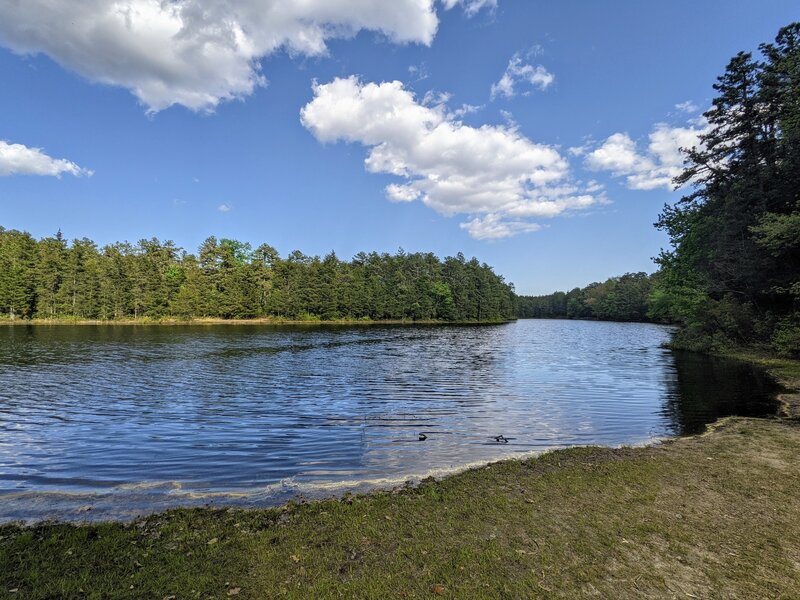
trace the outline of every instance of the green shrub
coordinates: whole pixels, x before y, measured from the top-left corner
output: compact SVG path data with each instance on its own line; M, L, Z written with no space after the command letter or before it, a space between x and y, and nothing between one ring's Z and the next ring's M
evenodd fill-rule
M800 316L796 313L791 317L783 320L778 323L772 335L771 344L774 350L781 356L793 358L800 358Z

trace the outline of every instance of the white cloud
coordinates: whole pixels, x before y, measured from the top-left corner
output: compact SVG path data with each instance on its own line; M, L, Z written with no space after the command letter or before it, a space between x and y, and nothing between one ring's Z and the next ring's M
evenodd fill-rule
M585 192L590 193L595 193L600 192L604 190L604 185L594 180L590 180L586 185Z
M301 111L301 122L321 142L343 141L361 144L370 148L365 163L368 172L396 175L405 181L390 184L385 191L390 200L410 202L418 199L441 214L450 216L458 214L474 217L465 227L476 237L500 237L537 229L537 225L520 219L539 217L552 217L591 206L597 199L569 183L569 164L554 147L533 142L511 127L485 125L478 127L464 125L444 104L419 102L401 82L365 83L354 77L314 85L314 98Z
M411 202L419 199L421 192L412 186L395 184L388 184L386 188L387 197L394 202Z
M472 114L476 113L484 107L482 106L466 104L462 104L460 108L456 109L449 113L449 116L455 119L460 119L468 114Z
M450 110L447 105L452 99L452 94L444 92L438 92L434 90L429 90L423 96L421 102L422 106L434 108L434 109L443 113L448 120L458 120L467 115L476 113L484 107L482 106L463 104L458 109Z
M545 48L540 44L535 44L529 48L525 55L528 58L540 56L545 54Z
M353 37L360 30L376 31L393 42L431 44L438 27L435 0L396 0L381 2L374 0L180 0L17 0L4 3L0 20L0 44L23 54L43 53L90 80L128 88L152 113L178 103L194 110L211 111L221 102L246 97L265 82L258 60L279 50L306 56L326 55L328 39ZM442 0L445 10L459 6L469 15L496 4L494 0Z
M587 165L594 170L610 170L616 175L622 175L636 170L640 164L646 162L646 158L638 155L634 141L625 133L616 133L609 137L601 146L590 153L587 157Z
M591 134L583 137L581 145L577 146L568 147L568 151L571 156L578 158L586 155L590 151L596 147L596 143Z
M73 162L65 159L56 159L49 156L37 148L30 148L21 144L13 144L0 140L0 176L19 175L28 175L51 176L59 177L64 173L76 176L91 176L93 171L82 168Z
M513 98L517 93L517 86L521 83L526 83L541 90L547 89L555 81L555 76L541 65L533 65L525 63L519 54L515 54L509 62L506 70L499 81L491 86L491 97L493 100L499 96L503 96L507 98Z
M699 106L691 101L685 101L687 102L680 103L675 105L674 108L681 112L689 114L695 113L699 110Z
M232 207L229 205L224 203L218 206L218 211L225 213L229 212L230 211Z
M508 128L515 130L519 128L519 125L514 116L512 112L502 109L500 109L499 113L503 118Z
M443 4L447 10L451 9L457 5L460 5L468 16L473 16L483 9L486 8L492 10L497 7L497 0L443 0Z
M500 216L495 214L489 214L482 218L475 218L468 222L459 224L462 229L466 229L473 238L481 240L488 239L498 239L512 236L520 233L540 231L541 227L538 223L529 223L524 221L504 219Z
M425 63L421 63L420 65L411 65L407 68L412 81L416 83L423 81L429 78L430 74Z
M610 171L614 177L625 177L629 189L650 190L658 188L674 189L673 181L683 170L683 155L679 149L697 146L700 142L699 136L705 132L705 124L694 124L688 127L672 127L664 123L657 123L649 136L649 143L646 151L641 152L632 138L626 133L616 133L607 138L604 143L586 155L585 163L588 168L597 171Z

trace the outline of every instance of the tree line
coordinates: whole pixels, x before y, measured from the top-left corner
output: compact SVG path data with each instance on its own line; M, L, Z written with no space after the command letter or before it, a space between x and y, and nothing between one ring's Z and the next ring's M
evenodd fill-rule
M754 347L800 357L800 22L781 28L774 43L761 45L759 59L744 51L734 56L714 86L716 96L705 116L708 126L697 147L684 149L685 169L675 182L692 190L674 205L666 205L655 225L669 235L670 247L656 258L657 274L630 273L582 288L541 296L515 296L513 287L475 258L468 261L461 254L441 260L429 253L359 254L347 263L332 253L320 259L296 251L283 259L271 245L252 246L235 240L208 238L194 255L156 239L99 246L85 238L68 243L60 234L37 241L27 233L0 228L0 315L13 318L125 319L179 317L326 319L392 319L462 321L506 320L517 316L672 322L681 326L673 344L684 348L719 351L736 346Z
M112 320L214 317L223 319L275 317L296 320L367 319L386 320L497 321L515 318L514 287L475 258L468 260L461 254L441 260L432 253L358 253L349 263L330 253L322 258L295 251L283 259L271 245L253 246L236 240L207 238L195 254L187 253L172 242L153 239L99 246L86 237L69 242L60 234L36 240L29 233L0 227L0 314L6 318L87 319Z
M650 297L654 288L655 275L638 272L610 278L604 282L592 283L583 288L576 288L567 292L559 291L551 294L538 296L518 296L518 313L519 318L559 318L643 322L655 319L650 313Z
M800 22L781 28L774 43L761 44L759 58L743 51L733 57L713 87L716 93L711 109L703 114L708 126L696 147L683 149L685 170L675 179L677 185L687 185L691 191L674 205L665 205L655 226L669 234L670 246L657 257L658 272L649 277L643 273L629 274L567 292L535 297L519 297L519 317L588 318L627 321L649 320L679 324L673 346L701 351L724 351L744 347L800 358Z
M675 342L682 347L705 350L723 350L732 346L755 346L786 355L800 356L800 22L781 28L774 43L761 44L759 58L743 51L732 58L714 86L716 94L711 109L704 114L710 126L697 147L684 150L685 169L675 182L690 185L691 191L673 206L666 205L656 225L670 236L671 248L656 258L661 270L651 298L651 313L673 319L682 326Z

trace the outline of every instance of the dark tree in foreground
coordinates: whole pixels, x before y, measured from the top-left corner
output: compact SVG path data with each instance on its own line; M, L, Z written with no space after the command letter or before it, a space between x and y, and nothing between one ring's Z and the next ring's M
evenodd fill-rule
M800 355L800 24L796 23L781 29L774 44L762 44L760 61L748 53L740 53L732 59L714 87L717 95L705 116L710 126L698 147L686 150L686 168L676 183L693 185L693 191L673 206L666 206L656 225L669 234L672 249L661 253L657 260L663 270L653 300L657 310L668 314L684 326L676 343L692 348L718 349L733 345L764 345L787 355Z

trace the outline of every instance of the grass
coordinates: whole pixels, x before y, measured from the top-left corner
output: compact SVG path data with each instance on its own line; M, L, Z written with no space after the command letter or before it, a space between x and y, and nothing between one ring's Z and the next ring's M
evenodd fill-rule
M526 461L505 461L412 488L310 503L293 503L272 510L175 510L133 522L83 525L48 523L28 527L0 526L0 598L260 598L797 598L800 587L800 422L792 420L728 418L716 423L707 434L644 448L578 448L556 451ZM771 366L782 377L793 376L799 365L783 362Z
M175 510L129 524L0 526L0 597L19 598L386 598L577 598L584 597L667 598L796 598L800 585L800 478L796 472L800 448L800 426L788 421L729 418L705 436L681 439L650 448L584 448L556 451L528 461L505 461L411 489L263 510Z

